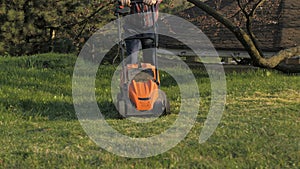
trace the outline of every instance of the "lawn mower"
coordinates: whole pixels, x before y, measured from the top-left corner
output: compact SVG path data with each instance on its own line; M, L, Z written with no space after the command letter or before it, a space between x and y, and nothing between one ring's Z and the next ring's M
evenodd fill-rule
M120 82L120 92L117 96L117 101L116 105L119 112L123 117L156 117L170 113L170 108L169 103L164 92L160 88L160 81L157 60L157 40L156 27L154 23L153 28L154 36L153 40L155 44L154 50L155 54L154 65L150 63L146 63L140 62L136 64L127 64L125 57L125 40L123 40L122 31L122 24L120 18L130 14L130 7L122 7L119 1L115 13L118 19L118 30L120 55L122 63L121 77ZM155 22L154 5L151 6L153 23ZM143 3L143 0L132 0L131 3ZM133 39L138 39L140 38L133 37Z

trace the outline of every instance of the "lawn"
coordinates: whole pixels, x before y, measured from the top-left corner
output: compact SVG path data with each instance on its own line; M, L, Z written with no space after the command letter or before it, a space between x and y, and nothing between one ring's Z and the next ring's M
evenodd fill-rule
M199 112L194 126L187 136L176 146L167 152L153 157L143 158L128 158L115 155L96 145L85 132L77 118L74 109L72 99L72 78L76 56L72 55L48 54L19 57L0 57L0 64L0 168L296 168L300 168L300 75L289 75L270 70L257 70L241 73L226 73L227 87L227 100L222 119L213 135L204 144L199 144L199 136L209 110L211 96L210 81L205 71L193 67L193 71L198 83L201 100ZM95 93L98 105L104 110L106 121L118 131L132 137L147 137L161 133L176 121L180 107L178 87L173 79L167 74L162 72L163 89L167 94L170 101L172 114L160 118L148 125L144 124L137 124L127 119L121 119L113 106L110 94L110 80L115 70L115 65L101 65L97 76Z

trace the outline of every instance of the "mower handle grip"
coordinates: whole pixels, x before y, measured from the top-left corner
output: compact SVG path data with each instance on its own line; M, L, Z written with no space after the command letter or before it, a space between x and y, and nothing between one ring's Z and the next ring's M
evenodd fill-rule
M131 3L143 3L143 0L131 0Z
M131 4L136 3L143 3L145 1L141 0L131 0ZM121 0L118 0L119 3L121 3Z

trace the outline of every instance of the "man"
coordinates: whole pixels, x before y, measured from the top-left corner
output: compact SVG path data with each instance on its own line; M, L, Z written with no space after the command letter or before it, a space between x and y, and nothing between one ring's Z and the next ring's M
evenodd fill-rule
M125 19L125 22L123 27L126 35L131 37L125 39L126 46L126 50L129 57L128 56L127 64L134 64L138 63L138 53L141 44L143 51L143 63L149 63L154 65L155 56L155 52L154 50L157 39L152 25L157 23L156 22L158 18L158 11L159 5L162 0L145 0L141 3L132 2L129 0L121 0L122 6L129 6L131 10L131 14L136 14ZM154 19L152 12L154 12Z

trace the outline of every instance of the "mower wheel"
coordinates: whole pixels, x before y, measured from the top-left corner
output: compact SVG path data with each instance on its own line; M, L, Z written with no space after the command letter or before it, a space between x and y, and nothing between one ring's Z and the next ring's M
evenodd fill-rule
M163 115L171 114L170 107L170 103L168 99L166 99L164 103L165 109L163 113Z
M168 100L166 98L165 100L161 100L157 101L154 103L153 112L154 113L157 115L162 116L172 113L170 111L170 105Z
M126 117L126 108L125 101L123 100L119 100L118 103L118 108L119 114L123 116L124 117Z
M152 111L155 116L160 116L164 114L165 108L165 107L162 101L160 100L158 100L154 103Z

